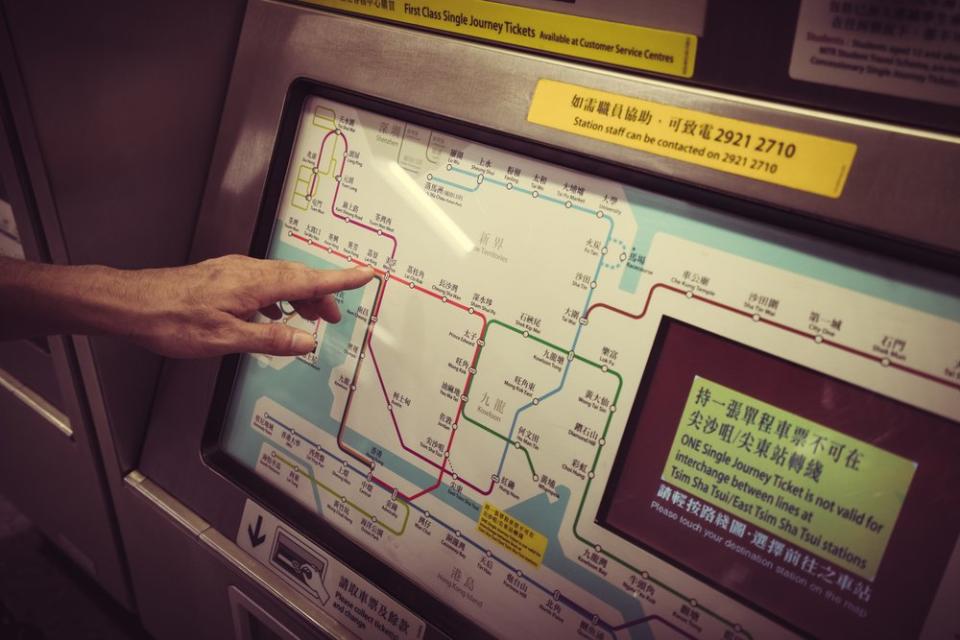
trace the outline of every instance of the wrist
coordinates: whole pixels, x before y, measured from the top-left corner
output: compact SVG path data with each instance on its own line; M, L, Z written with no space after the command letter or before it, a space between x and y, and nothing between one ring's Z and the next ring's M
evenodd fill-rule
M86 265L74 267L60 268L53 275L58 281L50 290L58 293L65 309L70 309L68 321L74 328L71 332L92 335L116 335L129 336L136 325L137 304L135 298L136 288L133 284L130 272L99 265Z

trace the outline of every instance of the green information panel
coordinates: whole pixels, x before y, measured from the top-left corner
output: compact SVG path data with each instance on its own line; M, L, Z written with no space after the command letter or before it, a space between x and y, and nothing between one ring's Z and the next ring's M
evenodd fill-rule
M694 379L662 478L712 503L722 505L754 525L771 530L804 549L831 558L835 563L873 581L917 467L916 463L699 376Z

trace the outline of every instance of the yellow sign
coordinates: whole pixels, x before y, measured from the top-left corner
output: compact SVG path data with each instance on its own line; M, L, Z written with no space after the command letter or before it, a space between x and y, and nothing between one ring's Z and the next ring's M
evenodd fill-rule
M841 195L856 153L855 144L749 122L545 79L537 83L527 118L530 122L571 133L742 176L833 198Z
M916 463L698 376L694 379L662 478L697 497L862 577L873 581L917 467Z
M692 77L698 39L693 35L497 3L486 0L417 0L409 2L393 0L360 1L356 0L305 0L312 4L481 39L624 67L683 77Z
M527 526L507 513L488 503L484 503L477 524L478 531L491 539L498 544L536 567L542 563L547 546L547 538L537 531Z

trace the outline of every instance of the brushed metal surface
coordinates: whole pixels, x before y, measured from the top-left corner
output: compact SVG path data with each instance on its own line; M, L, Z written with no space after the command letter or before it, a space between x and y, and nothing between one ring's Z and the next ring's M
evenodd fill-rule
M298 77L312 78L334 86L626 167L841 225L936 248L947 253L960 253L960 225L956 224L954 203L960 198L960 181L953 179L960 154L960 138L668 83L372 22L264 0L251 2L221 126L220 143L212 165L194 245L194 258L236 251L250 236L287 88ZM835 200L577 136L526 122L526 115L533 89L541 77L850 142L859 148L843 196ZM230 229L220 224L229 211Z
M133 470L124 477L125 486L147 502L168 520L177 524L183 535L196 539L201 546L240 576L265 592L290 609L292 613L306 621L325 637L340 638L351 638L355 637L345 626L322 611L310 605L309 600L244 551L229 538L212 528L205 520L144 475L138 470Z

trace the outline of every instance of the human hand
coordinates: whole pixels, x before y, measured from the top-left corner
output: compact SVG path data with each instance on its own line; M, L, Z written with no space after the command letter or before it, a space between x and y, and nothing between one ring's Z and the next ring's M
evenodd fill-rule
M333 296L338 291L361 287L372 279L374 272L369 266L338 270L317 270L295 262L257 259L238 255L230 255L183 267L122 272L124 280L120 324L113 332L123 333L133 341L161 355L180 358L217 356L237 352L251 352L278 355L301 355L316 349L314 335L280 323L259 323L250 321L258 310L274 320L281 316L276 302L288 301L301 316L309 320L321 319L333 323L340 321L340 313Z

